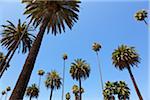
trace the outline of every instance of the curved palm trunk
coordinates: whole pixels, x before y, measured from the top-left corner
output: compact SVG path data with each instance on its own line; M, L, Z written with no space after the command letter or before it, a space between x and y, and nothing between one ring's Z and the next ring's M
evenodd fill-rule
M64 60L63 73L63 80L62 93L62 100L63 100L64 96L64 87L65 75L65 60Z
M50 99L48 100L52 100L52 97L54 88L52 88L50 94Z
M31 48L26 60L21 73L14 89L11 95L9 100L17 100L21 99L22 100L26 89L31 75L32 71L34 67L35 62L40 48L41 44L44 34L44 32L45 32L48 21L46 20L45 19L43 23L45 23L41 25L40 30Z
M137 94L139 98L139 100L143 100L142 96L139 90L135 80L131 70L129 66L127 68L130 75L132 81Z
M79 89L79 96L80 94L79 100L82 100L82 96L81 89L81 78L79 78L79 87L80 91Z
M27 30L31 22L29 22L29 23L25 29L23 33L17 42L15 46L12 51L10 50L10 51L8 51L7 55L5 56L5 58L0 65L1 68L3 65L5 66L3 68L0 74L0 79L2 76L5 70L6 70L7 65L9 65L9 63L11 60L18 46L24 35L26 33L25 31ZM8 59L9 56L11 57ZM7 59L9 60L6 62ZM7 63L4 65L5 62ZM11 54L11 55L10 55Z
M102 73L100 65L100 61L99 57L98 52L96 52L98 64L99 71L101 83L102 91L104 90L103 83Z

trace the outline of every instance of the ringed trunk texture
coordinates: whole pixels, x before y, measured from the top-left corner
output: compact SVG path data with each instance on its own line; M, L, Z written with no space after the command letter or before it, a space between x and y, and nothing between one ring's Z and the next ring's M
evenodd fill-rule
M131 70L129 66L127 67L128 69L128 71L130 75L132 81L137 94L139 98L139 100L143 100L142 96L139 90L135 80Z
M50 99L48 100L52 100L53 90L55 88L52 88L50 94Z
M63 73L63 80L62 93L62 100L63 100L64 96L64 87L65 75L65 60L64 60Z
M80 94L79 100L82 100L82 96L81 89L81 78L79 78L79 96Z
M17 82L15 87L11 95L9 100L22 100L26 89L31 75L32 74L32 70L33 70L36 59L41 45L45 30L46 30L46 27L48 22L49 21L45 20L42 22L46 24L42 24L40 28L40 30L31 48L26 60L20 75Z

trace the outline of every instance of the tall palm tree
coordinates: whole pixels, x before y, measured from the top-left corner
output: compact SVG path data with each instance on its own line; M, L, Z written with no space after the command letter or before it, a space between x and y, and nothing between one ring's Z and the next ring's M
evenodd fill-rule
M130 90L127 85L124 81L119 81L116 87L119 100L127 100L125 99L129 100L130 93L129 89Z
M95 42L94 44L93 42L92 49L92 50L96 52L97 59L98 63L98 67L100 76L101 86L102 90L104 90L103 83L102 72L100 64L99 53L98 54L99 50L100 52L101 46L100 44Z
M63 30L65 33L65 27L68 26L71 30L75 22L77 22L78 18L78 16L77 12L79 12L79 5L80 1L74 0L70 1L66 0L60 1L43 0L45 1L38 0L32 1L34 2L27 0L23 0L23 2L27 4L25 14L29 14L28 18L29 17L31 18L31 22L33 22L33 25L37 27L39 25L40 25L39 34L38 32L37 37L33 44L33 45L28 55L26 60L15 87L10 98L10 100L21 99L23 99L24 93L30 78L32 71L34 67L35 62L40 48L43 37L44 34L46 29L47 29L49 33L50 28L52 33L52 34L56 35L58 33L62 33Z
M11 87L9 85L6 89L6 93L5 100L7 100L7 95L10 90L11 92Z
M38 88L40 92L40 88L41 78L45 73L44 70L40 69L42 70L38 70L39 79Z
M62 89L62 100L63 100L64 93L64 89L65 79L65 62L68 58L67 54L63 54L63 57L62 57L64 61L63 70L63 76Z
M127 69L130 75L130 77L132 81L137 94L140 100L143 100L142 96L139 90L134 77L131 70L131 66L133 67L135 65L137 66L140 61L138 60L140 59L139 56L135 50L135 48L133 47L129 47L126 45L122 45L117 48L119 49L114 49L116 50L112 53L112 57L113 63L115 66L117 68L122 71L123 69Z
M66 96L66 100L70 100L71 97L69 92L67 94L66 92L65 98Z
M26 92L26 96L29 96L29 100L31 100L33 98L38 98L39 94L39 90L36 84L32 84L31 86L27 87Z
M53 90L55 89L59 89L60 88L62 83L61 80L60 76L59 75L56 71L52 71L48 73L47 76L45 83L45 85L46 87L51 89L50 95L50 99L48 100L52 100Z
M79 89L80 93L79 91L80 96L80 100L82 100L82 96L81 89L82 85L81 87L81 79L87 79L89 77L90 71L90 67L86 62L85 60L80 59L76 59L74 60L76 61L71 64L70 73L73 79L77 79L75 80L79 81Z
M34 41L35 36L29 33L29 31L33 31L34 30L30 28L32 27L27 26L26 23L26 22L21 23L21 21L19 18L18 22L19 23L15 26L12 22L7 20L8 24L6 25L2 25L3 29L4 27L2 34L1 32L1 37L2 37L0 41L1 45L1 46L5 47L8 51L8 52L5 58L1 64L0 65L1 69L2 67L4 68L1 70L0 77L1 79L1 77L9 64L9 63L13 56L17 48L18 48L18 53L20 50L20 48L22 48L22 52L23 54L30 50L31 46L32 46L32 42ZM6 64L3 63L7 62L6 63Z
M4 61L5 57L5 56L1 51L0 53L0 64ZM4 66L0 66L0 72L1 72ZM9 66L8 64L6 68L6 71ZM6 63L5 61L3 65L7 64Z
M147 26L148 24L145 19L148 18L148 12L146 10L142 9L142 10L137 11L134 16L137 21L144 21L144 22Z
M6 91L4 89L1 93L1 100L2 100L3 96L6 95Z

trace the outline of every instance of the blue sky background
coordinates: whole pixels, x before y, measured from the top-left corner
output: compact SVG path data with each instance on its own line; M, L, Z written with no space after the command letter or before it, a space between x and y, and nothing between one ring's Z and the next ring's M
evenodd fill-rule
M145 100L149 100L148 93L148 29L144 22L138 22L134 19L134 15L137 10L144 9L148 9L148 1L139 2L141 1L139 0L136 2L125 1L125 2L114 1L108 0L107 2L101 1L90 1L82 0L79 16L79 21L74 25L73 30L66 29L66 33L56 36L51 35L51 33L45 34L37 60L28 85L30 85L33 83L38 83L38 79L37 70L42 69L48 72L55 69L62 76L63 59L61 58L63 53L68 53L68 59L66 65L66 71L65 92L70 92L73 85L78 83L77 81L72 79L69 73L70 66L74 59L78 58L82 58L86 60L90 64L91 70L90 77L82 82L82 85L86 92L83 95L83 100L102 100L101 89L101 85L99 79L98 69L96 57L95 53L91 49L93 42L97 42L101 44L102 48L100 52L100 59L104 81L114 81L125 80L131 90L131 100L138 100L136 93L127 70L121 71L117 70L112 64L111 55L115 48L122 44L124 44L135 47L141 58L141 62L138 67L132 68L132 71L135 77L136 81L144 99ZM24 5L19 2L15 2L2 0L0 2L0 25L5 24L7 19L17 24L18 19L21 18L22 22L26 20L26 16L23 15L24 9ZM20 73L23 65L26 58L27 54L23 55L21 53L17 54L17 51L10 64L11 64L10 68L4 74L4 75L0 81L0 92L8 86L11 86L13 89ZM50 91L45 87L44 82L42 82L41 87L41 92L39 96L39 100L48 100L49 98ZM54 91L53 100L61 100L61 89ZM2 47L0 47L0 51L4 52L6 55L7 51ZM74 100L74 96L75 95L71 94L71 100ZM45 76L41 79L43 81L47 78ZM37 30L32 34L36 34L38 32L38 28ZM28 100L29 98L25 96L24 100ZM8 96L10 96L10 92Z

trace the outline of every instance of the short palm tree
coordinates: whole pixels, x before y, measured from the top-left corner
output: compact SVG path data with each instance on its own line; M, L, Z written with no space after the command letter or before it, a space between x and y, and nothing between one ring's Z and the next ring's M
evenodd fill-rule
M133 67L135 65L137 66L140 61L138 60L140 59L138 54L136 52L134 48L135 47L129 47L126 45L122 45L117 48L119 49L114 49L116 50L112 53L112 57L113 63L115 66L117 68L122 71L123 69L127 69L130 75L130 77L132 81L137 94L140 100L143 100L142 96L139 90L134 77L131 70L131 66Z
M45 85L46 87L51 89L50 95L50 99L48 100L52 100L53 90L55 89L59 89L61 86L62 85L61 78L57 72L56 71L52 71L48 73L47 76L45 83Z
M0 53L0 65L2 64L5 58L5 56L1 51ZM0 66L0 72L4 69L3 68L6 63L5 61L3 65L4 66ZM8 64L6 68L6 71L9 66Z
M98 54L99 50L100 52L101 46L100 44L95 42L94 44L93 42L92 49L92 50L96 52L97 59L98 63L98 67L99 71L101 84L102 90L104 89L103 84L102 72L100 64L99 53Z
M79 100L79 87L77 85L73 85L72 90L73 93L75 97L75 100Z
M134 16L137 21L144 21L147 26L148 24L145 19L148 17L148 12L146 10L142 9L142 10L137 11L135 15Z
M80 93L79 97L80 95L80 100L82 100L82 96L81 89L82 85L81 87L81 79L87 79L89 77L90 71L90 67L86 62L85 60L80 59L76 59L74 60L76 61L71 64L70 73L73 79L77 79L75 80L79 81L79 95Z
M35 36L29 33L29 31L33 31L32 30L31 28L27 26L26 22L21 23L21 22L20 18L18 21L18 25L15 26L12 22L7 20L8 24L6 25L2 25L3 29L4 28L2 33L1 36L2 37L0 41L1 45L1 46L5 47L8 51L8 52L5 58L1 64L0 65L1 68L3 65L3 68L0 74L0 78L3 74L3 73L6 69L9 64L9 63L13 56L17 48L18 48L18 53L20 50L20 48L22 48L22 52L23 54L30 50L31 46L32 46L32 42L34 41ZM6 63L6 64L3 63L7 62Z
M9 85L6 89L6 95L5 99L7 100L7 95L10 90L11 92L11 87Z
M65 79L65 63L68 58L67 54L63 54L63 58L62 56L64 62L63 69L63 75L62 88L62 100L63 100L64 93L64 89Z
M66 100L70 100L71 97L69 92L67 94L66 92L65 98L66 96Z
M38 87L40 92L40 88L41 78L45 73L44 70L40 69L42 70L38 70L39 80Z
M128 99L129 100L130 92L130 90L127 85L124 81L119 81L116 87L117 91L118 97L119 100L124 100Z
M10 100L23 99L24 94L30 78L31 74L35 64L38 53L40 49L41 43L42 42L45 31L47 28L48 32L51 30L52 34L57 35L55 34L62 33L63 30L65 33L65 28L68 26L71 30L75 22L77 22L78 18L79 6L80 1L76 0L70 0L72 1L65 0L61 1L55 0L57 1L47 0L43 0L45 1L39 0L33 0L35 1L27 0L22 0L24 1L22 2L27 4L25 13L23 14L28 14L31 19L30 21L34 23L32 24L36 27L39 26L40 28L35 41L34 42L29 54L28 55L19 78L14 89L10 98Z
M1 99L0 100L2 100L3 96L6 95L6 91L4 89L1 93Z
M39 94L39 90L36 84L32 84L31 86L27 87L26 92L26 96L29 96L29 100L31 100L33 98L38 98Z

